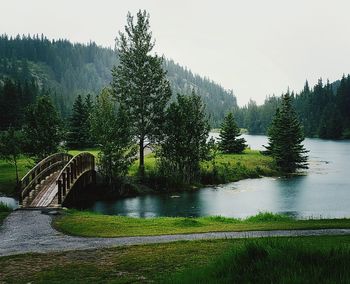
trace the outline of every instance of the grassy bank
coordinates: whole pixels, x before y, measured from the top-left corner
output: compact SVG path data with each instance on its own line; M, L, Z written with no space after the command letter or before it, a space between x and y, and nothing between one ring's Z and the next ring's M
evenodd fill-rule
M203 184L215 184L231 182L249 178L257 178L263 176L272 176L278 174L274 168L273 160L270 156L262 155L259 151L247 149L241 154L218 154L214 161L205 162L201 164L201 179Z
M118 216L103 215L90 212L70 211L62 217L55 220L54 226L59 230L67 234L80 236L95 237L111 237L134 236L177 234L228 231L274 230L285 229L310 229L333 228L350 228L350 219L295 220L286 216L268 213L261 213L257 215L243 220L239 219L219 217L186 218L178 217L163 217L146 219Z
M11 209L6 205L4 203L0 202L0 226L2 225L3 221L12 211L12 209Z
M0 282L10 283L136 283L154 282L197 283L206 276L209 281L201 281L205 283L220 283L224 280L238 279L230 278L235 272L240 272L238 280L253 279L252 283L264 281L268 283L300 283L349 282L349 258L350 236L326 237L275 238L271 240L223 240L180 242L173 243L111 248L99 250L77 251L42 254L30 254L6 257L0 257ZM232 281L229 283L240 283L248 281ZM206 273L199 279L201 273Z
M205 185L210 184L217 184L231 182L249 178L257 178L263 176L272 176L278 174L274 168L273 160L270 156L262 155L259 151L247 149L241 154L225 154L219 153L216 157L214 161L202 162L201 165L201 183ZM146 176L156 176L156 159L153 153L145 156L145 168ZM129 176L136 176L138 171L138 161L135 161L129 170Z

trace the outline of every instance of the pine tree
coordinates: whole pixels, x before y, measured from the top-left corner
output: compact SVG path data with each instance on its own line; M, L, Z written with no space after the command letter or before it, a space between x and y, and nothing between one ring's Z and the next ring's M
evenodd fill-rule
M85 111L83 101L81 95L78 95L73 105L69 128L68 139L67 143L69 147L76 148L83 148L84 142L84 133L83 135L84 130L83 126L85 122Z
M231 111L225 118L224 121L221 126L220 133L219 149L223 152L226 153L240 153L247 147L245 138L239 138L240 134L240 129L237 125L233 115Z
M128 116L132 123L134 134L139 139L139 169L142 177L144 174L144 150L146 141L151 142L155 140L156 136L160 133L163 120L165 107L171 96L171 92L170 85L166 77L166 73L163 69L163 58L150 54L154 46L154 42L152 39L152 34L149 28L149 15L144 11L138 11L137 16L136 23L134 23L134 17L128 14L127 19L127 24L125 28L125 33L120 32L117 41L117 45L120 64L112 69L112 74L113 78L112 87L113 93L119 103L127 112Z
M94 146L94 143L92 138L90 134L91 130L91 117L93 110L93 104L92 99L90 94L88 94L85 99L84 103L85 113L85 122L84 126L85 132L84 130L85 143L85 147L90 147Z
M78 95L73 105L72 110L72 114L70 120L69 128L68 139L67 143L69 147L81 149L89 146L89 122L88 120L89 116L89 112L91 112L92 105L91 98L87 97L84 103L81 95Z
M26 153L33 158L37 162L50 155L58 151L59 145L62 140L61 133L61 121L57 111L53 105L48 95L38 97L36 103L29 107L25 115L25 119L24 132L26 145L25 146Z
M292 106L291 97L288 92L287 94L283 95L281 105L277 110L268 132L269 143L268 146L263 146L267 149L267 153L272 155L276 163L278 169L285 173L294 173L298 169L303 169L307 168L307 156L305 155L308 151L304 147L302 143L304 137L301 125L297 118L297 116Z

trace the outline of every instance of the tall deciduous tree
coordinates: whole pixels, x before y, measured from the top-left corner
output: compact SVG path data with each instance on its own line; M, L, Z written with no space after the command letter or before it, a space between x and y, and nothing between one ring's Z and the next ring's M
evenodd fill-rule
M45 95L38 98L36 102L30 107L28 109L25 115L25 123L24 127L26 143L26 152L36 160L34 161L39 161L51 154L57 152L60 143L62 139L61 135L61 121L58 114L49 97Z
M111 184L118 180L121 180L127 173L129 167L135 159L136 153L137 151L131 130L131 126L126 113L122 108L117 109L115 101L113 101L111 93L109 89L103 89L101 93L97 98L91 117L91 134L100 148L99 159L100 170L103 174L109 184Z
M210 128L208 121L205 114L205 109L200 97L193 93L191 96L178 95L176 102L171 103L166 113L163 138L160 144L161 148L157 155L159 159L161 172L168 177L175 178L177 182L190 183L198 179L200 171L200 161L208 159L209 155L209 147L207 141Z
M245 144L246 142L244 138L239 138L240 134L241 136L240 129L236 123L233 115L231 111L230 113L228 113L224 120L224 121L221 126L220 133L219 149L223 152L226 153L240 153L245 149L247 145Z
M120 32L116 42L119 59L119 65L113 68L112 73L113 78L112 85L113 93L120 105L125 109L133 127L133 132L139 141L139 152L140 160L139 167L141 176L144 176L144 149L147 145L145 141L152 142L160 132L164 116L165 107L171 96L171 92L170 85L166 77L166 73L163 69L163 58L156 55L151 54L154 44L149 23L149 15L144 11L138 11L136 22L129 12L127 16L127 24L125 27L125 33Z
M298 169L303 168L307 168L307 158L306 153L308 152L304 147L302 143L304 139L304 137L300 123L294 110L291 103L291 97L288 92L287 94L283 95L281 105L277 110L268 132L269 142L268 146L265 146L268 154L271 154L275 161L278 168L285 173L293 173Z

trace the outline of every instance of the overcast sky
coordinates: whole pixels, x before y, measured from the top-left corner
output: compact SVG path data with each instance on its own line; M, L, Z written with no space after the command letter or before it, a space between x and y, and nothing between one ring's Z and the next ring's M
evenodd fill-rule
M57 1L43 0L0 0L1 13L0 22L0 32L11 35L22 34L43 34L50 38L66 38L74 42L87 42L93 39L98 45L114 47L114 40L119 30L123 29L128 11L136 13L138 9L146 9L151 15L151 28L156 41L156 52L174 60L182 65L203 76L207 76L227 89L232 89L242 106L251 98L261 104L267 95L275 94L279 95L289 87L297 91L301 90L307 78L312 86L319 77L333 81L350 72L350 1L344 0L325 1L321 0L258 0L254 1L212 0L127 0L123 1L109 0L61 0Z

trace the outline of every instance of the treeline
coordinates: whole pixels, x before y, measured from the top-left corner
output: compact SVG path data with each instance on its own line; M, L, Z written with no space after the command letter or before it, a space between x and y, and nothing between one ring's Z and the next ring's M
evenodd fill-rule
M323 84L322 79L311 89L307 81L301 93L287 92L291 97L292 104L295 109L303 127L305 136L332 139L350 138L350 75L343 76L341 80L336 82ZM252 99L247 105L239 109L235 108L235 116L240 127L247 129L250 134L266 134L275 112L281 103L281 97L271 96L266 99L263 105L258 106Z
M10 37L3 34L0 38L0 85L3 85L6 78L21 82L34 80L38 87L52 90L51 94L57 94L53 98L53 102L63 117L69 117L74 100L79 95L85 95L89 93L94 97L99 94L103 87L108 86L112 79L111 70L118 62L118 57L116 52L111 49L98 46L93 42L86 44L74 44L66 40L49 40L44 36L22 36ZM224 89L219 85L206 78L201 77L184 68L170 60L164 60L164 67L168 72L167 76L171 86L174 100L177 93L189 95L194 88L207 106L207 112L210 116L210 122L213 127L217 127L221 122L229 109L236 106L236 99L232 92Z
M23 82L6 79L2 85L0 85L0 131L7 129L11 126L15 128L19 128L23 124L24 120L24 114L27 108L30 104L34 103L36 98L39 93L38 88L34 80L26 80Z

